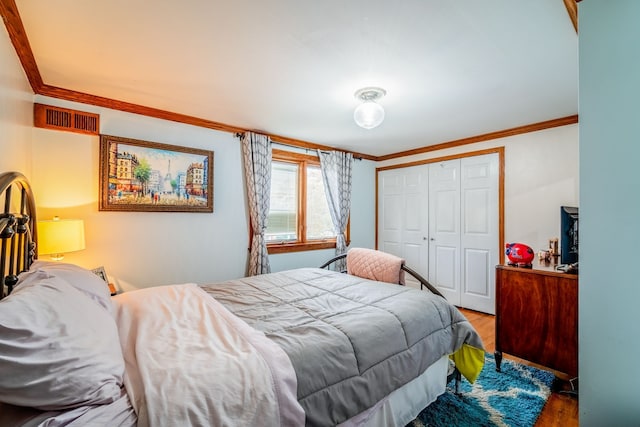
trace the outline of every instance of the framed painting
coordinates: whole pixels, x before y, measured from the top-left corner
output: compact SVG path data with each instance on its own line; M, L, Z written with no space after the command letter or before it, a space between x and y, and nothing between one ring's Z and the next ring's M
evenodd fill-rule
M213 212L213 165L214 155L213 151L105 135L100 136L100 190L99 211L143 211L166 212Z

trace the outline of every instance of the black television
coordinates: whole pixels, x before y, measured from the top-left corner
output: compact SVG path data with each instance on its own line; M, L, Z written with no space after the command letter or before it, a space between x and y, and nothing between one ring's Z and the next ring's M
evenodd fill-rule
M578 262L579 242L578 224L579 212L578 207L561 206L561 219L560 252L560 260L561 264L573 264Z

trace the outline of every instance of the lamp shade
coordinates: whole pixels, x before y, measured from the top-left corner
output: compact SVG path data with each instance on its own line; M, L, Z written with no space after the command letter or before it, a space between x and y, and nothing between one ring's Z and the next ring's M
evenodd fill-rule
M357 107L354 112L354 120L361 128L370 129L377 127L383 122L385 115L384 108L379 104L373 101L367 101L369 102L364 102Z
M64 253L77 251L85 249L84 221L76 219L62 220L55 216L53 220L38 221L38 248L38 254L51 254L54 260L60 260L64 258Z
M356 91L354 95L356 99L362 102L362 103L358 105L354 111L354 120L358 126L367 129L372 129L380 125L383 121L385 117L385 111L383 107L376 102L387 94L384 89L377 87L366 87Z

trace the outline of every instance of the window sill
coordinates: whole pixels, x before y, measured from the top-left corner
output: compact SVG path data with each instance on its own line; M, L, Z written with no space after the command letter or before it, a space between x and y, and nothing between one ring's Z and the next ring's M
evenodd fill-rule
M306 251L328 249L335 248L336 244L335 239L331 241L325 241L313 242L299 243L300 242L293 243L273 243L267 245L268 253L271 254L275 254L297 252Z

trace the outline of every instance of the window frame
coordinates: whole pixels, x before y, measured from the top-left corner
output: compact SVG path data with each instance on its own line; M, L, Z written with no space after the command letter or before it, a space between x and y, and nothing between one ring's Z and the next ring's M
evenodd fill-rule
M307 166L320 167L320 161L318 157L306 154L298 153L277 149L272 149L272 161L298 164L298 171L297 230L298 240L294 241L272 242L267 244L268 254L274 254L326 249L336 248L336 238L319 239L311 240L306 238L306 211L307 189ZM347 244L349 244L350 238L350 219L346 231Z

